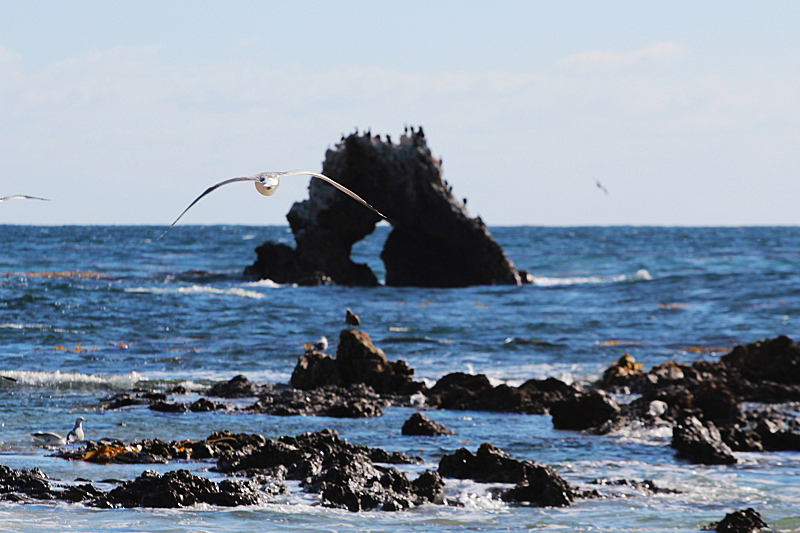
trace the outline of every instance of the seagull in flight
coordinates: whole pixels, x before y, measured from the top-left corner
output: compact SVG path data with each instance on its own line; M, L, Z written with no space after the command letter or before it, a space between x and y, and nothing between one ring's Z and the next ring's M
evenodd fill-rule
M0 198L0 202L13 199L25 199L36 200L49 201L48 199L44 198L37 197L25 195L9 195L11 196L7 196Z
M609 194L608 190L598 181L600 180L595 179L598 189L599 188L607 195Z
M260 194L267 196L273 195L277 190L280 183L280 179L285 176L303 174L318 178L328 183L354 199L383 218L388 221L387 217L381 213L355 193L325 175L314 172L303 170L293 170L284 172L264 172L247 177L237 177L228 179L218 183L208 188L189 205L167 229L159 236L157 240L164 236L180 219L184 214L202 198L221 186L234 182L245 181L253 181L257 190Z

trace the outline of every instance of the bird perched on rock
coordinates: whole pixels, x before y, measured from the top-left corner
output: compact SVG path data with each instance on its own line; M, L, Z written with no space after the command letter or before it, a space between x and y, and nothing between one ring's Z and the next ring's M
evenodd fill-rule
M307 352L314 351L324 352L328 347L329 343L328 344L328 339L324 336L323 336L314 343L307 343L303 345L304 348Z
M347 307L346 311L346 315L345 320L347 325L354 326L359 326L361 322L359 316L351 311L351 309Z
M66 438L51 432L40 432L32 433L31 435L38 444L45 446L63 446L69 443L84 441L84 433L82 425L85 420L83 417L78 417L72 430L67 434Z

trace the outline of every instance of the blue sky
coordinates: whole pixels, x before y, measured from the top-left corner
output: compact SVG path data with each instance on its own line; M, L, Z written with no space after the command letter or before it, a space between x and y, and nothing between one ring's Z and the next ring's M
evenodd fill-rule
M657 7L645 3L517 2L151 2L14 2L0 0L0 195L26 194L51 198L51 202L8 201L0 204L0 224L169 224L205 187L229 177L297 168L319 171L327 148L357 128L398 138L406 124L423 126L434 155L443 157L445 176L458 196L468 198L469 211L491 225L705 225L798 224L800 189L800 2L671 2ZM224 187L197 204L180 223L282 224L292 203L307 197L308 177L286 177L275 197L260 197L248 183ZM610 191L607 196L594 184L597 179Z

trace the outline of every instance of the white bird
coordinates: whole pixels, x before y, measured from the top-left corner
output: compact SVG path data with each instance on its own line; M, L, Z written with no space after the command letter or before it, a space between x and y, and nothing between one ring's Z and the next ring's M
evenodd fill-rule
M184 214L202 198L216 189L226 184L241 181L253 181L258 192L266 196L271 196L276 192L280 183L280 178L290 175L305 174L318 178L328 183L351 197L380 216L384 219L389 220L381 213L355 193L325 175L305 170L292 170L284 172L265 172L246 177L237 177L228 179L218 183L210 187L194 200L164 232L157 240L164 236L180 219Z
M652 400L649 405L647 414L652 417L659 417L667 412L669 406L666 402L659 400Z
M328 339L324 336L323 336L315 343L314 348L319 351L324 352L328 347Z
M49 201L48 199L44 198L37 197L25 195L9 195L11 196L7 196L0 198L0 202L13 199L27 199L36 200Z
M82 425L85 420L83 417L78 417L72 430L68 433L66 438L51 432L40 432L32 433L31 435L37 443L44 446L53 447L64 446L69 443L78 442L84 440L84 433Z

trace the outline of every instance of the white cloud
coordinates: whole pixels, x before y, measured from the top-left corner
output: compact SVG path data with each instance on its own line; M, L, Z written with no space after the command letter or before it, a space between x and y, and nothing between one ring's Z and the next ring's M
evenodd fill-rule
M623 67L646 63L651 63L674 59L685 55L688 50L685 46L670 42L662 42L640 49L622 53L603 50L594 50L571 56L564 59L562 64L569 66L612 67Z

